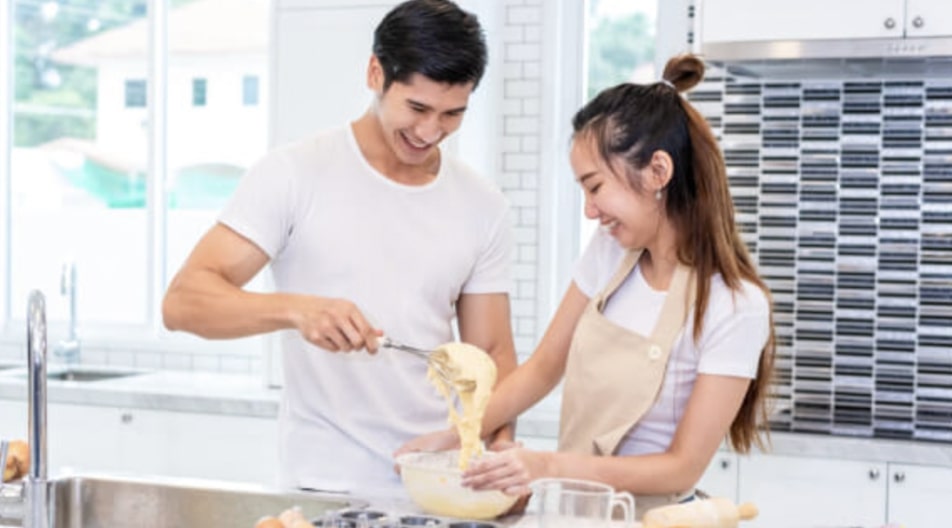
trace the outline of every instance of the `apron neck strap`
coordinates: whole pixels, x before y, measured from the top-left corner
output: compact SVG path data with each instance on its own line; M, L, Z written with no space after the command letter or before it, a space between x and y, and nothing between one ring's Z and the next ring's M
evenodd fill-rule
M606 301L622 283L635 267L642 253L642 249L628 251L612 278L600 292L597 297L597 307L599 312L603 312Z
M672 347L685 322L688 314L696 299L696 287L695 274L692 269L679 262L676 266L669 288L666 295L661 314L651 335L651 340L665 349ZM607 300L630 274L635 267L643 251L642 248L628 251L612 278L599 293L596 299L597 311L603 312Z
M687 318L688 312L694 304L696 296L695 274L692 269L679 262L676 267L663 305L661 314L652 333L651 339L664 349L668 349L673 345Z

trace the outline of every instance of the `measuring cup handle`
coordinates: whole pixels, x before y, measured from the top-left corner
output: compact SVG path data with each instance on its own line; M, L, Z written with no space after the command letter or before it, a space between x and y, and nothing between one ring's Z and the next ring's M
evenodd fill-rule
M616 508L621 508L623 513L625 523L633 523L635 518L635 500L633 495L628 492L617 492L613 495L612 502L612 512L614 512Z

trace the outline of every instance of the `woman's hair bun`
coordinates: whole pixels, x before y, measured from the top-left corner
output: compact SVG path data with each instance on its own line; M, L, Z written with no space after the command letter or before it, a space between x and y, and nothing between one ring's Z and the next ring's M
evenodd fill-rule
M686 92L701 82L703 78L705 70L704 61L697 56L692 54L680 54L669 59L665 67L662 78L672 84L678 92Z

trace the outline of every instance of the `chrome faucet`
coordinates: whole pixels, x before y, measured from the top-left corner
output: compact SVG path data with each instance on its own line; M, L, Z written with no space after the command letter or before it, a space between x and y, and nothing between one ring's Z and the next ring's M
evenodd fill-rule
M0 483L0 506L4 506L11 501L22 503L23 509L18 512L22 516L23 528L50 528L52 524L50 498L50 484L48 480L47 441L47 387L46 383L47 337L45 299L41 291L33 290L29 297L27 315L28 405L28 439L30 462L29 472L18 486ZM2 453L0 466L5 466L7 446L4 441L0 446ZM0 511L0 517L6 516L4 511Z
M65 358L66 362L70 364L79 362L81 349L81 344L77 332L77 327L76 306L77 302L76 293L76 266L74 261L67 261L63 266L61 275L60 288L61 295L67 296L69 307L69 322L67 338L58 342L54 349L54 353L58 356Z
M35 290L30 293L28 305L27 324L28 394L28 417L29 421L28 440L31 462L28 475L24 483L24 493L26 509L24 520L24 528L49 528L51 524L50 513L47 449L47 388L46 381L47 337L45 299L40 291Z

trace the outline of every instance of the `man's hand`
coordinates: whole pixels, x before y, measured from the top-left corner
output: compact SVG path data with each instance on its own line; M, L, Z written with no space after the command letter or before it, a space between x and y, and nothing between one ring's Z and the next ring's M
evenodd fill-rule
M370 353L375 353L378 348L377 337L382 335L382 331L375 329L367 320L354 303L343 299L312 297L303 297L296 309L296 314L293 316L296 328L307 341L317 346L330 351L352 351L366 348Z

